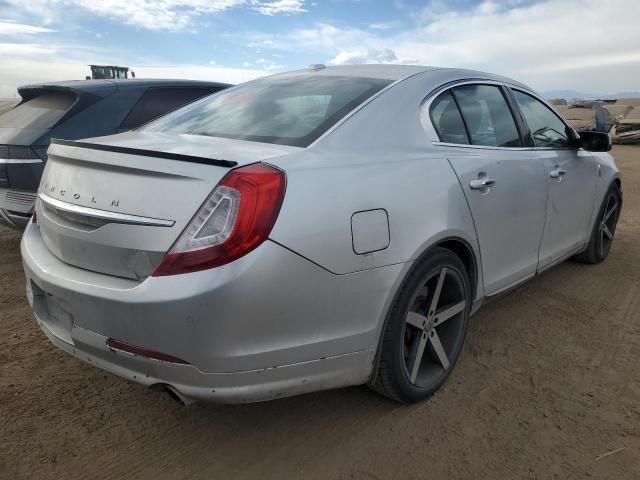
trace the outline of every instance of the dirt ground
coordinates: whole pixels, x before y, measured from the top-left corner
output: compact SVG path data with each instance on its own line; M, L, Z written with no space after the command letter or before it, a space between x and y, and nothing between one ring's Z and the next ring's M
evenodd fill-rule
M245 406L199 404L185 409L167 397L98 370L57 350L40 332L26 302L19 250L19 234L0 228L0 479L121 479L418 479L582 479L587 478L640 479L640 147L615 147L623 178L625 204L611 255L603 265L589 266L567 262L484 307L472 320L465 350L447 385L429 401L415 406L397 406L362 386Z

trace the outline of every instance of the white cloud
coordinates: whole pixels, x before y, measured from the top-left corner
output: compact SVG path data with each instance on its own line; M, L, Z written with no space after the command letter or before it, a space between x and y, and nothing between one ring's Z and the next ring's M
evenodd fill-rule
M296 14L306 12L308 11L304 7L304 0L274 0L276 1L262 2L255 2L256 4L255 8L259 13L270 16L282 13L287 14Z
M277 64L277 63L271 60L263 58L259 58L259 59L255 61L255 64L271 72L273 71L282 70L286 68L286 66L284 65Z
M87 58L92 58L97 63L129 64L136 74L136 78L159 78L209 80L236 84L272 73L272 65L266 64L251 68L230 68L215 64L152 64L148 62L128 63L108 52L96 49L84 49L77 45L58 45L0 43L0 56L3 65L0 71L0 98L15 98L17 86L26 84L77 79L81 80L90 74ZM67 54L72 51L79 52L77 58L72 58Z
M178 30L187 27L193 18L205 13L214 13L224 11L242 4L245 0L105 0L97 1L75 0L50 0L56 3L60 3L67 7L79 7L99 16L115 18L126 23L151 30Z
M184 79L203 80L214 81L237 84L269 74L270 72L265 69L253 68L237 68L225 67L217 65L177 64L169 64L165 65L141 65L132 67L136 74L136 78L153 78Z
M382 30L382 31L391 29L395 27L396 26L396 22L381 22L379 23L374 23L369 25L369 29L378 30Z
M23 44L15 43L0 43L0 55L4 56L3 63L3 70L9 69L9 56L45 56L55 54L58 49L54 46L42 44L33 44L27 43Z
M391 46L398 55L418 59L423 63L442 66L460 66L502 73L533 84L540 89L579 84L584 89L602 89L600 82L592 82L588 72L599 72L617 58L618 72L612 71L610 85L618 84L621 89L638 88L637 82L629 82L629 74L640 75L640 65L637 54L640 50L640 31L637 27L637 20L640 16L640 2L628 2L624 0L548 0L532 4L524 3L514 8L506 8L488 0L471 11L435 10L441 13L433 14L429 24L395 38ZM628 75L621 73L627 68Z
M404 59L399 58L394 51L388 48L362 48L364 49L359 49L344 51L341 52L328 62L335 65L354 64L368 64L372 63L377 64L413 64L418 63L414 60Z
M206 14L214 14L238 7L245 6L264 15L291 14L306 12L304 8L304 0L276 0L272 1L250 0L28 0L5 0L19 11L25 11L32 15L47 19L51 23L65 21L64 12L68 9L75 9L87 12L97 16L110 18L123 23L149 30L162 30L177 31L186 29L199 17Z
M640 13L640 3L623 0L543 0L536 3L516 1L501 4L487 0L475 8L455 10L443 2L433 2L415 17L416 26L391 35L378 29L341 28L328 24L317 24L311 27L269 36L253 35L250 40L271 39L271 44L262 47L309 57L307 62L360 63L365 61L382 63L407 62L439 66L478 69L506 75L528 83L539 89L573 88L605 93L612 90L638 90L640 74L640 29L637 24Z
M31 35L35 34L44 33L54 32L55 30L50 29L32 25L18 23L0 20L0 35Z
M17 87L25 84L74 79L84 79L89 73L86 58L105 59L104 52L100 49L79 45L59 45L51 43L0 43L0 61L2 65L0 72L0 98L11 98L15 96Z
M476 8L454 9L449 2L435 0L413 17L413 28L385 29L392 21L355 28L319 23L274 34L240 32L225 36L225 40L237 43L239 49L250 46L261 62L240 53L235 60L240 64L247 59L242 69L226 69L217 65L164 67L183 78L192 75L247 75L251 72L265 73L286 68L283 64L303 66L313 63L408 63L477 69L508 75L543 90L568 88L605 94L617 90L638 90L640 74L640 29L637 24L640 13L640 2L621 0L543 0L533 3L529 0L485 1ZM30 10L33 16L44 20L30 25L0 21L0 34L27 35L46 32L37 24L55 28L62 23L65 9L108 17L146 29L178 30L187 28L201 16L233 8L243 8L263 15L297 13L313 2L263 0L31 0L3 0L13 4L16 11ZM51 79L84 78L87 63L125 59L124 64L135 64L130 57L109 52L71 55L72 48L32 42L19 44L0 43L0 85L4 87L32 81L46 80L50 63L61 67L52 69ZM32 62L25 72L16 71L18 59ZM159 60L138 62L145 64L162 62L162 52L157 53ZM271 6L270 14L260 8ZM9 62L8 55L16 57Z
M336 54L345 49L362 48L361 45L373 46L376 41L376 37L370 33L356 28L341 28L325 23L317 23L310 27L300 28L274 35L258 33L250 34L244 33L236 34L235 39L239 42L246 42L245 45L250 48L259 48L311 54Z

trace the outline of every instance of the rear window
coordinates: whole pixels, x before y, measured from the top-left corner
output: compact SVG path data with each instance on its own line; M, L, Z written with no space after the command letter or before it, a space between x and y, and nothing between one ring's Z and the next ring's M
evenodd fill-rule
M64 115L73 104L75 100L75 96L71 94L54 92L40 95L17 106L1 115L0 116L0 128L44 129L52 128Z
M195 88L181 87L183 88L153 88L146 91L125 119L120 127L123 129L132 129L137 127L167 113L212 93L215 89Z
M229 89L176 111L149 124L144 129L174 133L211 136L304 147L310 144L357 106L389 84L390 80L354 77L310 75L309 76L279 77L260 79Z

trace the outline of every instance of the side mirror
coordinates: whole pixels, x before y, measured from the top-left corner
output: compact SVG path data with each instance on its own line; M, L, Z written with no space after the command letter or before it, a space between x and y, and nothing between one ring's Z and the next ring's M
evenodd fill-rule
M579 143L581 147L588 151L597 152L609 152L612 148L612 142L609 133L592 131L579 132L580 138Z

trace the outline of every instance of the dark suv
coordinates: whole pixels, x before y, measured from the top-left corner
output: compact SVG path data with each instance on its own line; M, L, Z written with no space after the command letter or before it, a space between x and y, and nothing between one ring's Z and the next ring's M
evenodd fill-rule
M72 140L113 134L133 129L161 115L230 86L222 83L181 80L129 80L97 80L71 81L23 86L17 90L23 100L13 108L0 115L0 222L13 227L24 228L31 214L44 165L47 159L47 149L52 137Z

